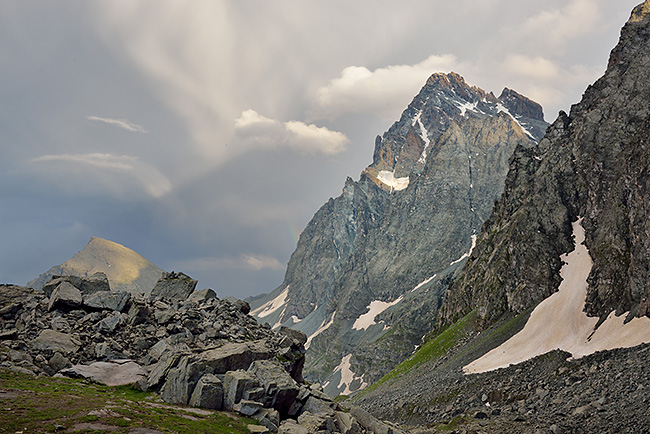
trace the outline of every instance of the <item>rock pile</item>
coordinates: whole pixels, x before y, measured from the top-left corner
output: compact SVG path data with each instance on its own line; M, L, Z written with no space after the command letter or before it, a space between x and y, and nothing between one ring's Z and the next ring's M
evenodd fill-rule
M111 385L136 383L139 388L157 392L169 403L232 411L255 418L270 431L284 433L324 432L329 433L369 433L357 421L323 393L319 386L305 384L302 377L306 337L303 333L285 328L275 331L258 323L250 316L248 303L231 298L219 299L212 289L195 290L196 281L181 273L165 273L148 298L137 297L128 292L111 291L106 275L99 273L90 277L56 276L39 291L14 285L0 285L0 366L33 374L81 377Z

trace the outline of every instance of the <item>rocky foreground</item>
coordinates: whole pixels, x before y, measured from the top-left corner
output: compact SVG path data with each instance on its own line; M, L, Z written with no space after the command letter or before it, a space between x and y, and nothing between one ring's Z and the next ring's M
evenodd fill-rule
M109 385L135 384L141 390L158 392L166 403L237 412L258 420L260 432L301 433L315 432L342 433L387 432L388 427L360 409L345 412L316 386L307 385L302 378L306 336L300 332L285 328L275 331L259 324L248 314L250 307L246 302L234 299L218 299L211 289L195 291L196 281L181 273L165 273L146 299L123 291L112 291L105 275L98 273L88 278L70 276L56 277L43 286L43 291L12 285L0 285L0 367L35 375L81 377Z

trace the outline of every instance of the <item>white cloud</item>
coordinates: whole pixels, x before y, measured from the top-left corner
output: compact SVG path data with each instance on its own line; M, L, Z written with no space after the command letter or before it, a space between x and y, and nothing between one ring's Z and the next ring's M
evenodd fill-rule
M286 265L281 263L280 261L273 257L265 255L258 255L244 254L239 256L213 257L206 257L180 261L174 264L173 268L190 272L195 271L217 270L232 269L250 271L273 270L283 270Z
M282 122L265 117L250 109L244 111L239 118L235 120L234 124L236 136L240 138L246 146L274 149L288 148L303 153L333 155L344 151L349 140L344 134L324 127L319 127L313 124L308 124L298 121Z
M63 154L45 155L29 160L33 164L39 164L38 168L33 168L35 176L45 179L49 184L69 193L96 194L104 193L121 198L129 198L138 197L143 193L147 196L159 198L172 190L172 183L157 169L141 161L136 157L125 155L115 155L104 153L88 153L86 154Z
M105 123L116 126L123 129L131 132L148 133L148 131L143 127L139 125L124 119L117 119L92 116L87 117L88 120L97 121Z
M83 166L92 166L98 168L121 171L129 171L135 168L134 164L137 160L135 157L123 155L118 156L102 153L90 153L88 154L70 154L44 155L30 160L33 162L63 162L76 163Z
M316 103L314 110L316 116L336 117L347 112L360 113L369 113L392 116L402 110L422 86L431 74L437 72L449 72L462 66L453 54L444 55L432 55L423 61L413 65L393 65L372 70L362 66L349 66L341 71L341 75L317 90Z
M529 78L537 80L552 80L556 79L560 76L561 70L556 64L549 60L540 56L530 56L514 54L509 56L505 59L503 67L512 75Z

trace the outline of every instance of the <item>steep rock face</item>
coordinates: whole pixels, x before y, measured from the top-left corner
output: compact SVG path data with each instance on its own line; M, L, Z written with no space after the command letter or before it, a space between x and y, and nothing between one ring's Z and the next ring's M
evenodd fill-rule
M28 283L27 286L40 290L54 275L68 275L84 277L90 276L98 272L104 273L108 278L112 289L118 291L126 291L136 295L149 295L155 284L164 272L163 270L134 251L117 243L97 237L92 237L88 244L70 259L57 266L53 266L47 271Z
M473 246L473 238L501 193L509 158L516 146L531 148L546 128L540 105L506 88L499 98L476 87L471 87L457 74L433 74L396 123L382 136L376 138L373 162L362 174L358 183L348 177L340 197L329 200L315 215L302 234L287 269L284 283L269 295L250 300L254 315L262 322L298 328L309 336L306 375L313 381L327 381L326 391L333 394L353 391L378 378L410 354L433 323L445 287Z
M586 233L586 244L594 262L588 281L589 285L585 309L588 314L603 319L613 310L618 315L629 311L629 317L649 315L650 281L648 271L650 260L650 194L647 181L650 157L650 4L647 0L634 10L631 18L622 30L619 44L613 49L605 75L586 90L581 102L573 106L569 116L562 112L538 147L527 149L519 148L511 161L504 194L479 236L477 246L467 263L464 274L451 289L443 307L440 324L449 323L478 306L479 323L487 325L506 311L519 312L538 303L559 287L560 255L572 250L571 223L581 216Z

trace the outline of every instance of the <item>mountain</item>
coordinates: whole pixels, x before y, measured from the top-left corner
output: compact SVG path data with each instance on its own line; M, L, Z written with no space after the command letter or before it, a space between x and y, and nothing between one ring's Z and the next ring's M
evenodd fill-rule
M149 295L149 294L164 271L134 251L117 243L97 237L92 237L86 246L70 259L57 266L53 266L47 271L28 283L27 286L40 290L54 275L72 275L84 277L99 272L105 273L108 278L111 288L116 291L126 291L134 294Z
M609 60L605 75L586 89L581 101L559 116L536 147L518 147L510 164L503 194L477 238L477 243L458 278L450 287L439 313L437 327L420 350L362 395L355 402L378 416L419 425L466 421L468 433L476 429L478 418L490 426L490 432L641 432L647 430L647 393L637 386L646 381L650 337L649 298L650 192L647 180L650 160L650 0L634 9Z
M340 196L330 200L318 210L301 235L289 262L283 283L272 293L248 300L257 319L277 327L283 325L303 331L309 337L305 375L309 380L324 383L326 392L333 395L354 392L379 378L399 362L412 354L424 334L432 328L447 285L473 249L476 234L501 195L510 157L517 146L526 149L534 146L546 129L541 106L510 89L505 88L499 97L467 84L459 74L432 74L398 121L376 139L372 164L363 171L358 182L348 178Z

